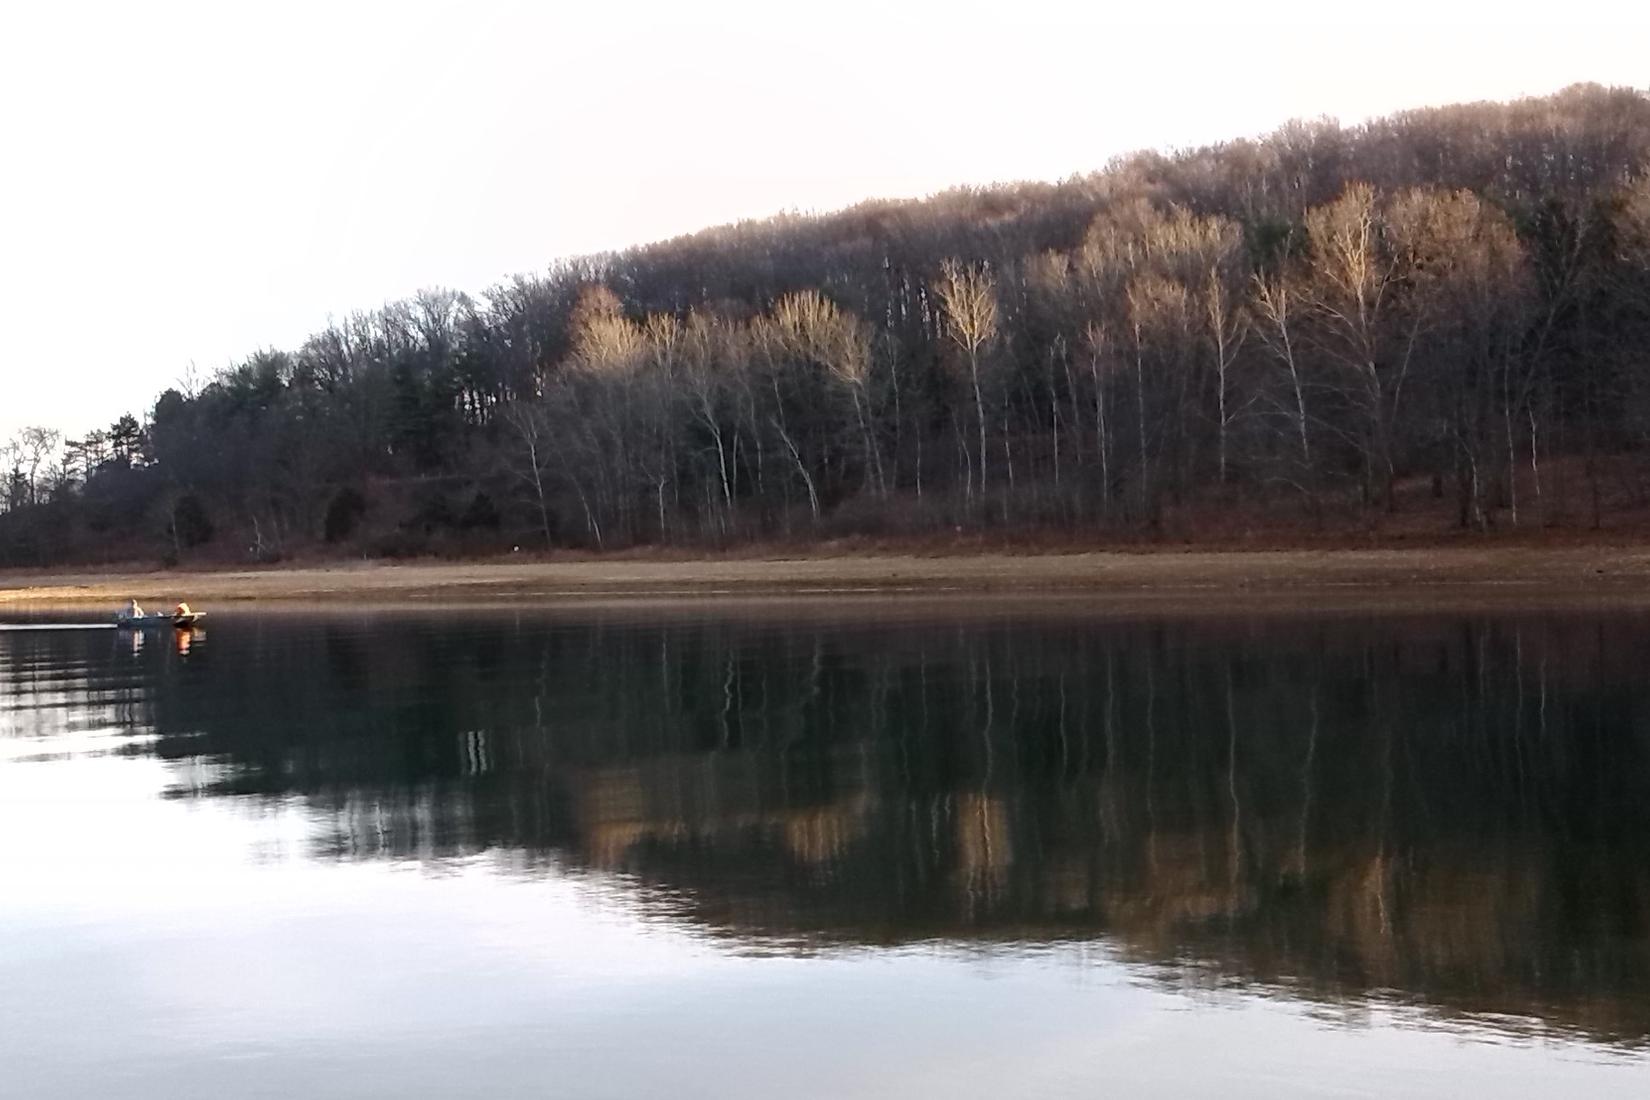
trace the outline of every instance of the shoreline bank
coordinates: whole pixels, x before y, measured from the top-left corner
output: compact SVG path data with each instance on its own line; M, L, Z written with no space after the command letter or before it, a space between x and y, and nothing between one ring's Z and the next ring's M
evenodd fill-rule
M568 560L333 564L236 569L25 571L0 573L0 607L21 610L112 602L186 599L197 606L252 603L487 604L640 599L919 597L950 600L981 596L1067 596L1089 602L1304 602L1320 599L1427 604L1431 600L1504 604L1568 602L1650 607L1650 546L1491 547L1358 550L1184 550L1015 553L996 551L934 555L883 553L687 559L587 558Z

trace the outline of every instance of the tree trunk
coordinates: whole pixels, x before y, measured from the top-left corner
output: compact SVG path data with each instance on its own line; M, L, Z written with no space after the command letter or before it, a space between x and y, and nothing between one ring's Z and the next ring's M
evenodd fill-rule
M979 379L978 360L977 353L970 352L970 370L973 393L977 410L979 453L979 490L983 497L987 483L987 431L981 384Z
M813 521L817 525L821 516L820 505L813 479L792 437L779 420L775 419L771 422L777 430L804 482L810 505Z
M1144 392L1143 354L1139 327L1137 325L1135 331L1136 357L1137 410L1138 444L1140 468L1140 497L1141 519L1145 520L1149 513L1149 473Z

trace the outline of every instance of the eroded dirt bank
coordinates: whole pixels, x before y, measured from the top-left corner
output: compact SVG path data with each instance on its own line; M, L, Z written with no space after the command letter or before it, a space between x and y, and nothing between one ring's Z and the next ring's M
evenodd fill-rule
M132 597L149 602L187 599L197 606L262 601L393 604L534 602L592 598L907 595L1045 595L1200 605L1207 602L1305 603L1359 599L1407 603L1584 603L1650 607L1650 547L1534 547L1335 550L1097 552L1036 554L989 552L930 556L888 553L817 556L675 560L605 559L280 567L254 570L116 571L0 574L0 604L17 608L112 603Z

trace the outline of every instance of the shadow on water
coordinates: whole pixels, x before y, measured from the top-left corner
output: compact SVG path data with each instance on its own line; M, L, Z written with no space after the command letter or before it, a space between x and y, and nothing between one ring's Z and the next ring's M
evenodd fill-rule
M314 858L443 860L489 853L502 873L534 875L551 866L611 872L637 902L754 950L815 951L944 940L1006 951L1096 942L1152 980L1179 987L1236 985L1352 1013L1386 1000L1422 1005L1435 1019L1550 1028L1635 1049L1650 1043L1650 692L1640 670L1650 622L1640 617L1274 619L811 623L718 619L653 625L593 613L587 621L484 615L228 619L189 654L153 644L110 661L110 639L53 634L11 641L0 707L32 699L38 723L56 697L148 734L137 750L188 764L177 798L302 798L315 816Z

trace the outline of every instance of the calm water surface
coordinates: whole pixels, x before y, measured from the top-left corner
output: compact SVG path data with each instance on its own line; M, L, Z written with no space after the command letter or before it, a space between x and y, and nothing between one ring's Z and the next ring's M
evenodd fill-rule
M884 605L876 613L672 612L223 614L183 652L169 635L69 629L0 629L0 1093L9 1096L387 1096L749 1097L1076 1096L1645 1096L1650 1088L1650 619L1640 616L1118 619L1033 608L944 612Z

